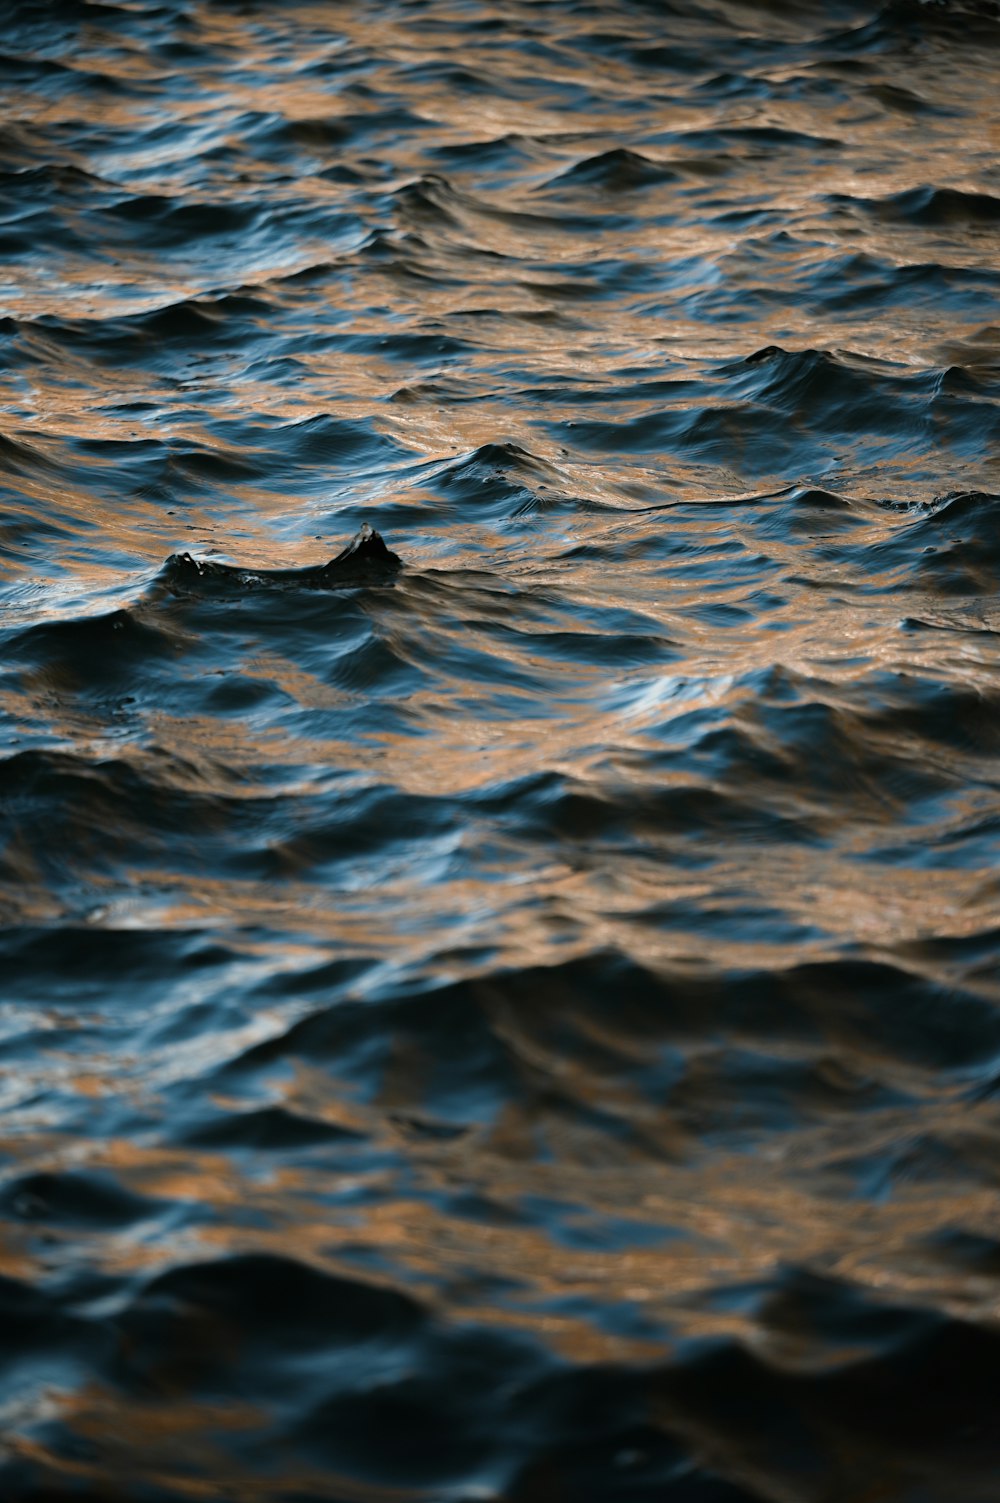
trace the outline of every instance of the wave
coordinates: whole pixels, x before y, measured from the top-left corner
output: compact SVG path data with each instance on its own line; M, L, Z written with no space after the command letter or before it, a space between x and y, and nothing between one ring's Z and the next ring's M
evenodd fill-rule
M621 147L616 147L594 156L588 157L561 172L546 185L547 191L563 185L596 188L609 192L629 192L652 185L677 181L678 174L671 164L653 160L639 152Z
M240 595L254 589L272 588L292 591L323 590L389 581L402 565L400 558L387 547L381 535L366 525L338 555L325 564L290 570L252 570L207 559L196 559L186 552L168 559L157 581L158 585L175 595L230 591Z
M964 1318L919 1302L886 1299L857 1281L787 1265L761 1275L755 1283L717 1289L713 1304L737 1331L678 1341L674 1352L617 1364L560 1361L514 1333L481 1325L453 1332L435 1323L424 1302L411 1293L279 1255L254 1254L190 1263L148 1278L109 1320L64 1314L57 1301L6 1278L2 1292L11 1356L91 1361L107 1382L142 1394L114 1447L117 1470L136 1468L142 1448L153 1447L161 1486L176 1496L185 1470L155 1439L146 1418L151 1402L224 1457L231 1479L263 1478L263 1498L287 1497L287 1484L269 1477L263 1459L279 1446L295 1485L360 1500L375 1488L418 1500L432 1490L474 1488L491 1476L512 1499L534 1499L555 1484L585 1498L651 1497L680 1486L693 1498L750 1503L796 1481L804 1464L825 1465L831 1448L839 1475L852 1482L873 1465L937 1486L958 1474L973 1484L989 1454L988 1376L996 1362L996 1337ZM3 1465L12 1496L40 1498L56 1476L60 1424L52 1419L31 1449ZM73 1466L75 1495L96 1498L102 1465L86 1452ZM96 1396L78 1402L80 1424L100 1418ZM212 1401L222 1394L241 1423L226 1425ZM674 1317L684 1330L684 1298ZM181 1383L194 1402L177 1397Z
M12 1503L225 1497L264 1503L430 1503L439 1500L760 1503L778 1498L992 1499L1000 1011L997 380L997 179L989 153L998 14L990 3L590 0L587 6L349 7L18 0L4 10L0 270L0 712L1 1496Z
M924 226L990 225L1000 221L1000 198L987 193L924 185L881 198L868 198L841 196L835 202L858 206L878 218L890 222L906 222Z

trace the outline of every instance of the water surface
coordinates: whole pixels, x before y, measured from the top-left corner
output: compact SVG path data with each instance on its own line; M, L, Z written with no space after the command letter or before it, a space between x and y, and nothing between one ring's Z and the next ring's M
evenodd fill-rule
M12 1502L553 1503L985 1503L996 1498L1000 1176L1000 191L996 4L407 0L367 5L206 0L38 0L6 6L0 49L0 1100L0 1493ZM404 567L316 590L281 572L324 563L366 522L381 531Z

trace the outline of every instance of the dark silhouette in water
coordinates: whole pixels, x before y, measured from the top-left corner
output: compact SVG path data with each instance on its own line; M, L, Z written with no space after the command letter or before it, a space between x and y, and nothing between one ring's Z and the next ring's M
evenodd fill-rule
M343 575L359 568L395 571L402 566L402 560L388 548L382 535L365 523L348 545L336 556L316 572L325 583L328 579L335 580Z
M296 569L257 571L204 559L196 559L189 552L171 556L166 567L171 588L182 589L201 581L212 580L235 582L241 585L274 585L313 589L323 589L347 586L390 576L402 567L402 559L388 548L380 533L365 524L342 551L323 565Z

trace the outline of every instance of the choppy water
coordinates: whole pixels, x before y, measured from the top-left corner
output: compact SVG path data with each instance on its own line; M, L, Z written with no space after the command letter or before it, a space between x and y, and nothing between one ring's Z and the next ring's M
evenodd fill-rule
M1000 597L1000 10L993 4L408 0L379 4L190 0L6 0L0 32L0 695L2 1151L0 1194L0 1494L5 1500L269 1503L577 1503L929 1503L995 1499L1000 1455ZM324 563L367 521L405 566L312 589L280 572Z

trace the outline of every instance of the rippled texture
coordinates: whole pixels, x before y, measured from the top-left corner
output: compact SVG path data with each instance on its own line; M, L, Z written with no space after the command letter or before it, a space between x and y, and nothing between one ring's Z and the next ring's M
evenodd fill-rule
M993 1503L998 1475L1000 1080L1000 178L996 108L1000 11L995 4L422 0L361 4L204 0L10 0L0 38L0 690L2 1166L0 1185L0 1494L5 1500L272 1503L653 1503ZM403 567L318 574L364 523L379 529Z

